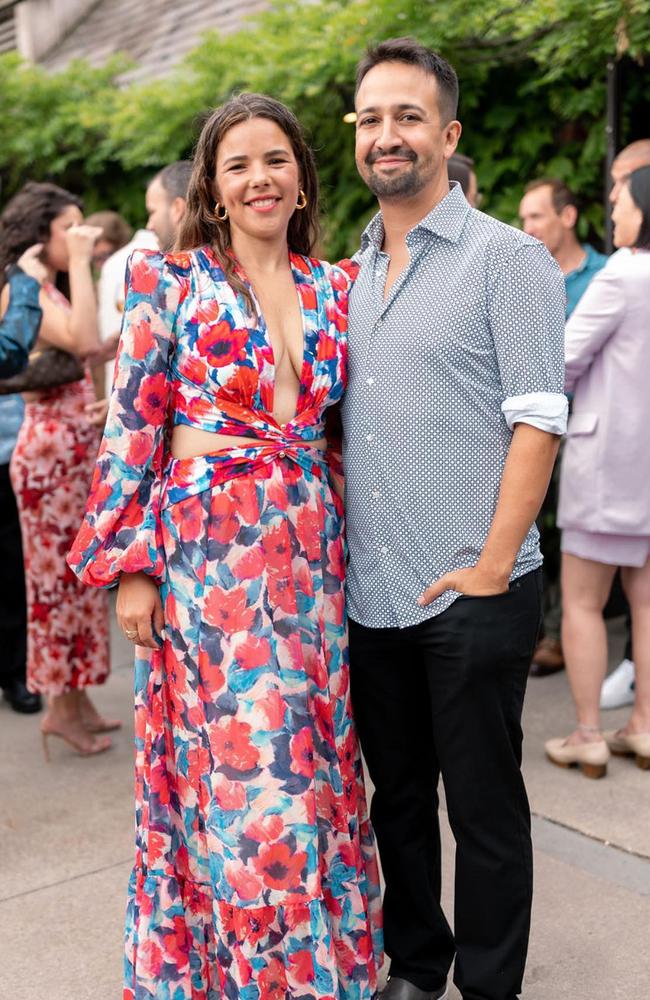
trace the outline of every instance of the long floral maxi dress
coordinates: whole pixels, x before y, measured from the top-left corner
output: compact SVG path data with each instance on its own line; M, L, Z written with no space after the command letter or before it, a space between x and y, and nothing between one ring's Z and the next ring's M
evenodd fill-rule
M370 1000L375 991L381 944L378 872L350 706L341 507L330 487L330 456L311 446L324 433L324 412L341 397L345 375L348 276L342 270L299 256L290 257L304 323L304 355L297 414L283 427L273 419L274 357L262 316L254 321L209 249L169 256L138 251L131 257L123 328L108 419L85 519L69 559L84 583L107 587L123 572L147 572L160 584L166 622L159 651L139 649L135 668L137 860L129 887L124 1000L285 1000ZM184 460L171 459L167 451L168 430L175 422L251 439L251 446Z
M27 685L31 691L53 696L105 682L109 673L109 618L107 594L85 588L67 566L66 557L79 527L95 465L99 443L99 434L84 412L85 405L95 400L91 377L87 374L82 380L41 393L39 399L25 403L25 413L11 461L10 473L20 518L24 558L28 613ZM45 290L59 307L69 310L69 303L54 287L47 285Z

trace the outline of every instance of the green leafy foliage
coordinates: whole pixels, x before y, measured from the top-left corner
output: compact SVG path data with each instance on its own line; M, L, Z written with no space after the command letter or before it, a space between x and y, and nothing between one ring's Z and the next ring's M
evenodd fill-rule
M190 155L205 113L238 89L268 92L289 104L304 122L317 153L322 182L325 217L324 251L334 258L354 250L360 230L373 210L373 200L357 177L353 157L354 126L343 123L343 115L353 109L354 66L368 43L407 33L442 52L456 66L461 82L461 118L464 128L460 149L475 158L485 210L507 221L514 222L525 182L539 175L558 176L570 183L587 205L581 223L583 232L602 233L607 61L619 57L622 65L622 142L650 133L644 114L650 100L650 80L643 65L650 52L650 0L398 0L325 0L319 3L282 0L231 36L209 35L168 77L126 88L119 81L129 64L119 55L100 70L78 62L56 75L23 63L14 55L0 56L0 119L4 125L0 150L0 195L4 201L27 179L50 178L82 194L89 210L111 206L139 224L144 218L143 188L151 173L167 162Z

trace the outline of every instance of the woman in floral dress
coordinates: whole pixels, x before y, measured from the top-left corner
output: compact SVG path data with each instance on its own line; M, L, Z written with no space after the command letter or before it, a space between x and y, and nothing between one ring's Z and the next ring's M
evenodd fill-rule
M199 140L178 253L135 252L130 261L124 323L108 420L85 519L69 559L84 583L107 587L119 579L118 619L139 649L136 664L136 753L137 855L129 892L125 998L171 1000L369 1000L374 995L381 952L378 872L365 803L361 762L350 710L341 501L334 488L338 461L325 436L325 417L342 395L346 377L347 273L309 256L316 234L318 192L315 166L296 119L282 104L258 95L240 95L211 115Z
M100 753L111 745L106 732L120 724L102 718L88 696L87 687L104 683L109 673L108 610L106 595L85 589L67 567L65 557L77 531L94 468L100 437L87 412L96 398L89 373L79 380L47 391L25 393L25 413L11 461L10 474L20 518L25 567L28 618L27 639L27 683L30 691L47 695L48 708L41 725L46 753L48 736L62 737L80 755ZM84 225L80 202L75 196L53 184L28 182L6 206L0 218L0 274L32 244L42 242L47 277L39 297L43 315L36 347L56 346L84 358L100 348L90 258L99 229ZM60 274L66 274L70 288L70 301L55 287Z

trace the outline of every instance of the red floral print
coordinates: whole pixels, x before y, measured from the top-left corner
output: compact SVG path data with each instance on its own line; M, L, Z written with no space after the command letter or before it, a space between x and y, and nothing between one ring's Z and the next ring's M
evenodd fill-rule
M114 391L84 523L69 558L85 583L107 587L123 572L145 571L159 586L166 622L159 649L138 651L135 670L137 859L128 892L124 999L222 1000L245 996L255 1000L373 1000L382 951L379 880L350 705L344 598L344 544L340 502L332 492L335 452L312 447L325 432L325 416L340 399L345 385L347 274L323 263L290 255L303 315L304 355L295 418L282 428L273 417L274 355L262 315L253 321L242 298L229 286L213 252L208 247L185 255L136 254L132 260ZM179 460L168 454L171 429L178 423L250 439L250 446ZM90 641L80 630L75 650ZM55 611L42 601L44 617Z
M154 426L163 422L165 417L164 408L161 404L166 397L167 385L167 380L164 372L153 376L142 384L138 395L135 399L133 404L135 409L147 424Z
M90 590L79 581L66 564L66 556L78 530L94 468L99 442L97 430L89 423L85 408L95 397L90 376L81 380L44 393L37 400L26 403L24 418L11 461L10 472L21 524L28 612L27 684L31 691L53 696L105 682L109 674L108 605L105 593ZM70 309L66 299L51 286L45 285L46 293L60 309ZM108 498L109 488L100 491L100 496ZM91 534L86 533L87 545L91 540Z
M259 759L259 752L251 741L251 728L248 724L239 722L232 717L226 717L217 724L212 731L210 737L211 747L218 764L226 764L236 770L245 772L256 766Z

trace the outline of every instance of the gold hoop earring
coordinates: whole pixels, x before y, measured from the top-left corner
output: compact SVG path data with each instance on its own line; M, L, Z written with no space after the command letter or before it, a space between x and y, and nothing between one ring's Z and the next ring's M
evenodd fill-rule
M220 222L225 222L228 218L228 212L226 208L220 202L216 202L215 207L215 215L216 219Z
M299 197L295 207L299 210L302 210L306 208L308 204L308 201L304 191L301 188L299 191Z

